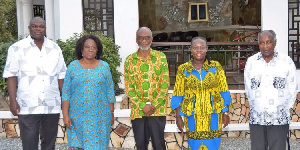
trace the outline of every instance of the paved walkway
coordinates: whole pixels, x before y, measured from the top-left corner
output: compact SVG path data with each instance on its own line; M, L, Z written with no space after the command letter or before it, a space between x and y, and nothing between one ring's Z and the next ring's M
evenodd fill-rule
M250 150L250 140L245 138L223 138L222 141L222 150ZM21 150L21 140L17 138L0 138L0 150ZM300 148L300 140L290 140L291 146L291 150L299 150ZM66 145L68 144L57 144L56 146L56 150L76 150L75 148L71 148ZM112 150L125 150L127 149L118 148L120 149L114 148L109 149Z

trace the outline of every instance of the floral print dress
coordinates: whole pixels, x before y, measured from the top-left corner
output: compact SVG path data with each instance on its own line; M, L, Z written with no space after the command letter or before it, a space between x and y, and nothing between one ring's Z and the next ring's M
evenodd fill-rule
M109 104L115 102L114 85L112 80L112 76L110 71L109 66L106 62L100 60L100 61L97 67L92 69L85 69L80 65L79 60L74 60L69 66L67 70L66 76L64 82L62 100L65 101L67 100L70 101L69 111L69 115L71 119L72 123L71 129L67 129L68 136L68 140L69 146L71 146L86 149L84 150L93 149L107 149L110 136L110 132L111 122L110 123L111 115L110 108Z

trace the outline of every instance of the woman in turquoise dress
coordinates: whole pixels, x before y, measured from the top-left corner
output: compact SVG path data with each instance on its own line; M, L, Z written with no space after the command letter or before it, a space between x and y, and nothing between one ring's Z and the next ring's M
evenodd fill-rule
M206 59L207 45L206 39L201 37L193 37L190 47L193 59L189 62L180 65L177 72L175 85L172 98L171 105L172 109L174 109L176 113L176 125L182 133L185 125L188 138L188 143L191 150L216 150L220 149L222 126L223 122L225 128L229 122L229 116L227 115L228 107L231 102L230 94L228 88L224 71L221 65L216 61ZM184 121L182 120L182 116L184 117Z
M114 86L109 66L105 61L99 60L102 53L102 44L98 37L91 35L87 36L84 36L77 41L76 46L76 57L79 59L72 61L68 67L62 91L62 110L64 119L64 123L67 128L69 146L76 147L79 149L83 149L87 150L92 149L103 150L108 148L110 133L110 128L114 121L114 103L115 101Z

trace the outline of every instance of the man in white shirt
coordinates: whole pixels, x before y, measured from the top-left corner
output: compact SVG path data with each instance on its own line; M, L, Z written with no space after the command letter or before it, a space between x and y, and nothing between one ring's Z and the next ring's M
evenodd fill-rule
M286 139L289 131L290 115L290 110L293 106L296 98L296 68L292 59L288 56L274 50L276 43L276 33L272 30L264 30L258 34L258 41L260 52L248 58L245 69L244 76L246 93L249 101L250 107L249 123L250 125L251 149L256 150L268 149L277 150L282 150L286 148Z
M8 90L10 102L10 109L13 115L18 116L18 121L20 129L20 134L22 142L23 150L38 150L39 134L41 141L41 149L46 150L54 150L58 127L58 122L61 109L61 91L66 70L66 66L64 60L61 50L57 44L45 37L46 31L45 21L39 17L35 17L30 22L29 28L30 36L13 44L8 50L6 64L4 70L3 77L8 79Z

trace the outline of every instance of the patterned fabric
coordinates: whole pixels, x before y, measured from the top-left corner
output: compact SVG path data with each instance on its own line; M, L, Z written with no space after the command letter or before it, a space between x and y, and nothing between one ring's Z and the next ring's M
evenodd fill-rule
M70 101L69 111L69 115L71 119L72 123L71 129L68 129L68 142L70 146L78 147L85 149L107 149L110 136L111 116L110 108L109 104L115 102L114 86L109 66L106 62L100 61L98 66L93 69L83 69L78 60L74 60L68 67L66 77L64 82L62 100L65 101L67 100Z
M157 108L152 116L165 116L166 114L168 96L169 80L169 74L167 60L165 54L154 50L150 50L150 56L145 60L138 56L138 52L133 53L127 57L124 66L125 73L124 74L125 80L125 84L126 92L132 103L131 106L131 119L140 118L145 115L142 110L146 104L146 102L149 102Z
M6 64L4 69L3 76L5 78L17 76L18 80L17 97L17 101L20 107L20 114L46 114L61 113L61 100L59 88L58 83L58 79L64 79L66 71L66 67L62 53L61 49L57 44L50 40L45 37L43 45L41 50L37 47L30 36L26 38L17 42L9 47L8 51Z
M172 110L181 107L180 115L184 117L184 121L187 132L189 144L192 149L198 149L202 144L201 148L208 147L211 149L218 149L220 146L220 138L222 131L222 113L228 111L228 107L231 103L231 99L224 71L221 65L216 61L210 61L206 60L201 69L201 72L197 71L193 66L191 61L180 65L177 72L175 85L171 103Z
M290 57L281 53L275 52L273 59L268 63L264 60L260 52L248 58L246 65L244 74L245 86L246 93L249 101L250 107L249 124L270 125L280 125L289 124L290 120L290 110L293 106L296 98L296 69L294 64Z

